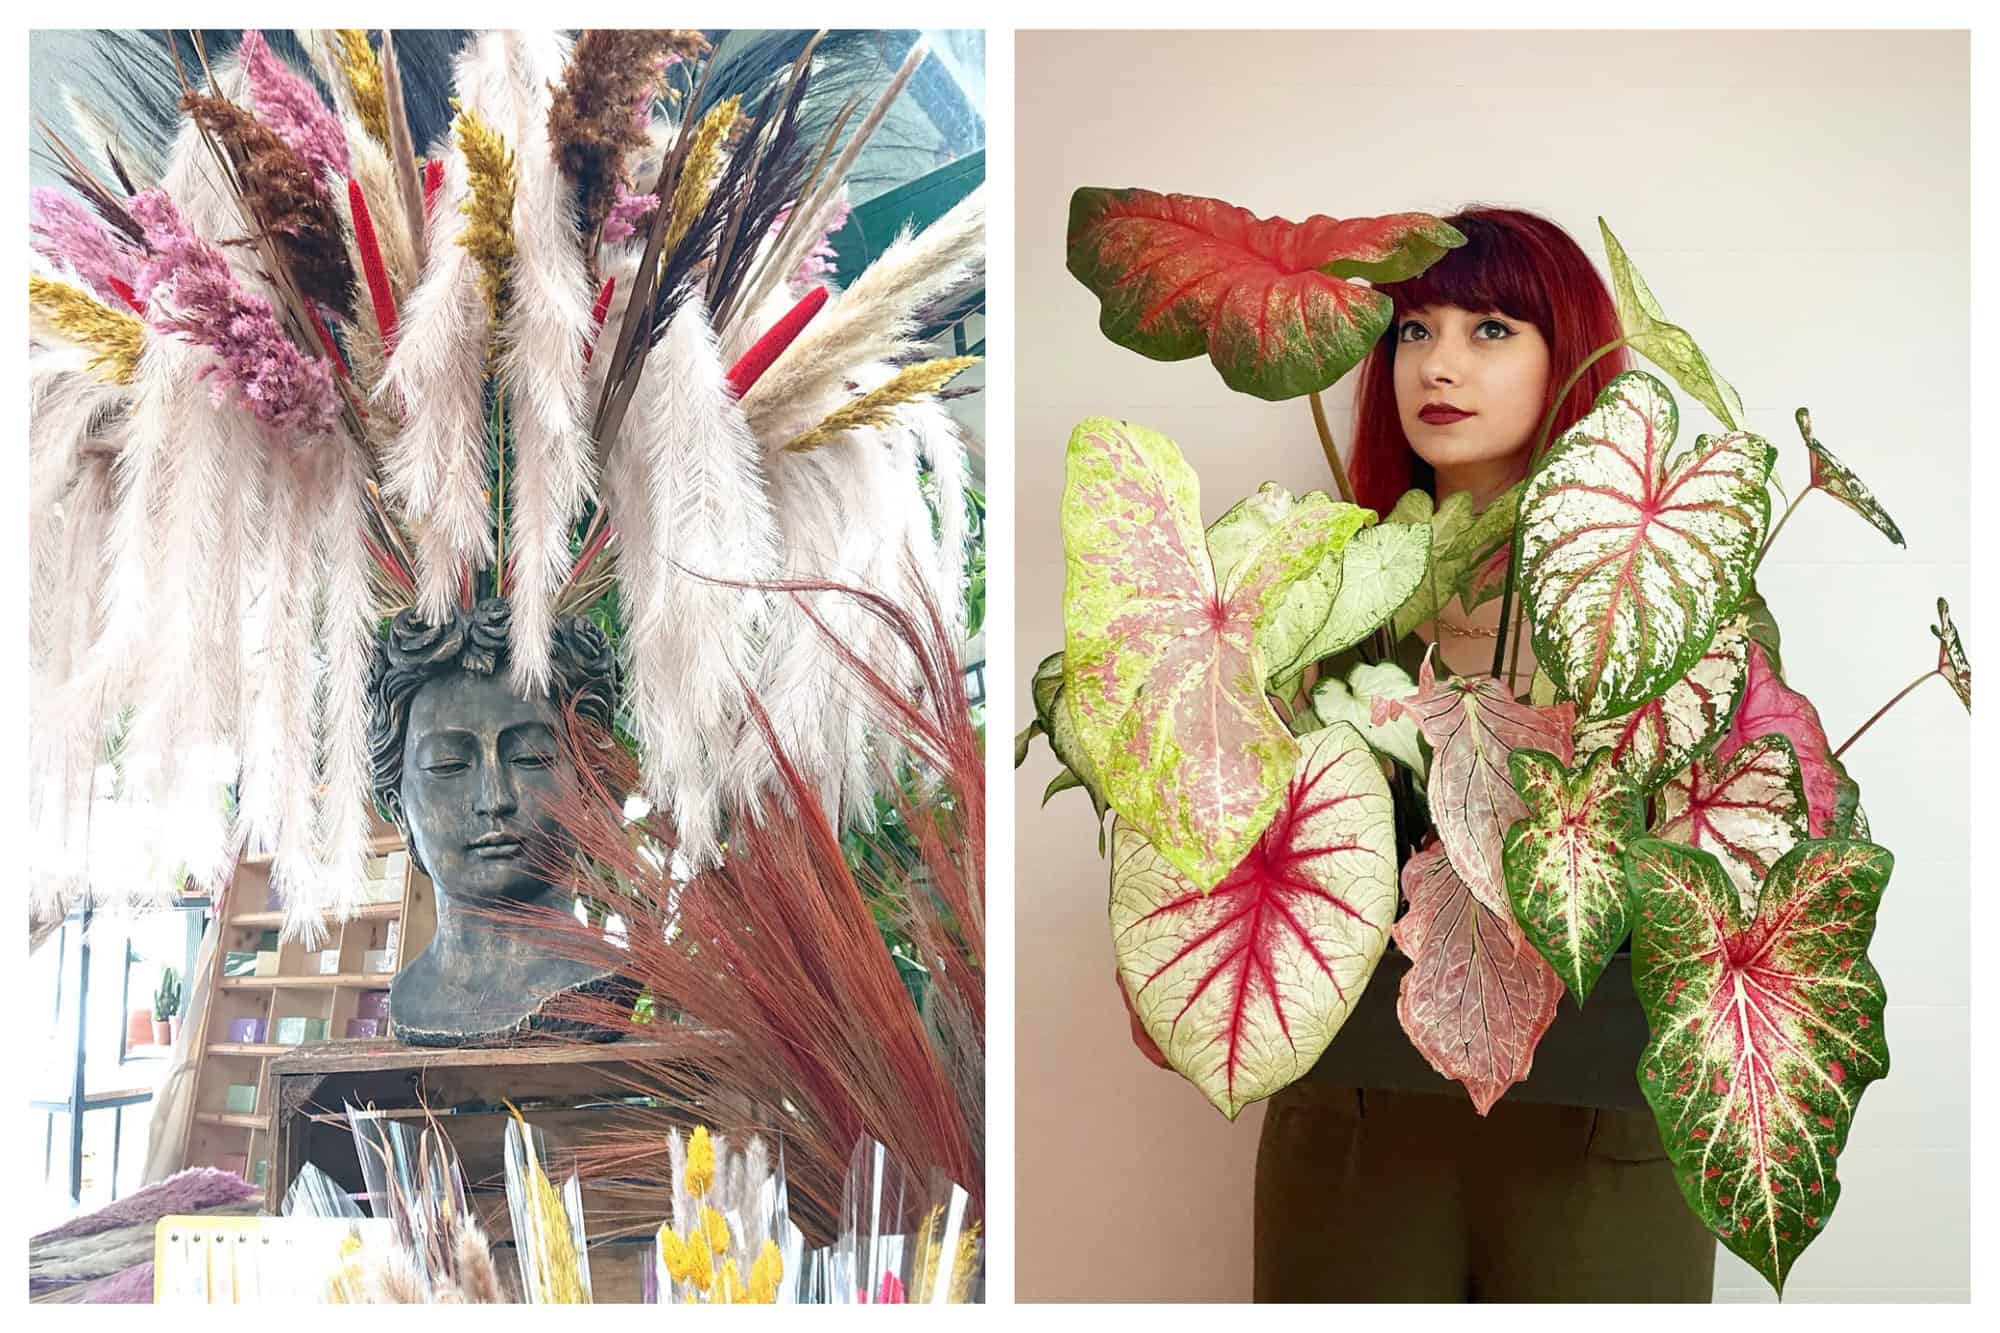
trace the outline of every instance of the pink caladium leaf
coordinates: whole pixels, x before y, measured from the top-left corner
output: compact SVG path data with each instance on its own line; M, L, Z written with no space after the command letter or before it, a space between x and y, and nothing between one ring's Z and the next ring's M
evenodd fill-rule
M1399 985L1398 1015L1405 1033L1440 1075L1464 1084L1478 1113L1484 1116L1507 1089L1529 1075L1535 1048L1553 1020L1564 983L1539 953L1524 943L1511 919L1486 907L1454 869L1441 844L1433 844L1413 857L1402 872L1403 891L1411 904L1392 932L1395 944L1414 961Z
M1735 1252L1763 1274L1779 1293L1798 1254L1823 1230L1841 1192L1835 1169L1863 1090L1888 1072L1883 983L1866 955L1893 860L1888 850L1862 841L1820 840L1801 842L1772 867L1754 917L1742 913L1737 892L1714 857L1690 847L1648 839L1633 844L1626 861L1634 902L1633 976L1652 1033L1637 1072L1688 1206Z
M1716 747L1716 761L1726 760L1740 748L1760 737L1780 734L1787 739L1798 764L1809 813L1808 837L1830 837L1851 819L1859 791L1832 752L1814 704L1786 686L1759 644L1753 642L1748 649L1746 685L1729 730Z
M1307 1073L1350 1013L1386 946L1397 903L1393 806L1383 772L1356 728L1337 722L1303 738L1298 766L1279 811L1252 850L1212 892L1204 893L1122 818L1114 826L1110 910L1121 978L1142 1026L1169 1062L1231 1120L1248 1104L1271 1095Z
M1111 341L1159 361L1183 360L1206 352L1230 389L1280 401L1327 388L1361 361L1394 317L1390 297L1351 278L1379 284L1415 277L1465 237L1433 215L1419 213L1341 220L1317 214L1298 224L1282 218L1265 219L1216 199L1141 190L1091 187L1072 194L1067 243L1067 270L1101 300L1100 328Z
M1963 706L1970 712L1970 668L1960 635L1951 619L1946 599L1940 597L1938 603L1939 625L1932 627L1932 632L1939 640L1938 672L1943 675L1960 699Z
M1802 406L1795 414L1797 425L1810 456L1810 486L1823 491L1861 516L1898 546L1907 546L1899 527L1876 499L1871 491L1853 472L1838 461L1813 435L1810 413Z
M1062 519L1067 570L1062 687L1081 749L1095 769L1107 803L1201 889L1212 888L1244 857L1277 809L1297 762L1298 746L1264 694L1267 669L1256 639L1260 625L1283 606L1290 588L1338 550L1370 513L1315 493L1289 505L1218 582L1200 523L1199 483L1172 440L1136 424L1094 417L1078 425L1069 442Z
M1788 738L1774 733L1743 744L1725 757L1701 758L1661 789L1655 804L1654 835L1714 853L1739 894L1745 914L1753 913L1770 866L1808 835L1807 799L1800 780L1800 770Z
M1417 693L1406 698L1376 700L1373 716L1378 727L1399 714L1413 720L1434 749L1427 789L1432 818L1445 853L1478 901L1519 938L1509 907L1503 861L1503 844L1508 828L1528 812L1509 771L1509 756L1519 748L1551 752L1565 765L1570 762L1574 707L1567 703L1544 708L1516 702L1497 679L1452 677L1438 683L1428 653L1420 668Z
M1537 660L1589 720L1618 716L1636 708L1687 674L1743 598L1769 523L1768 479L1775 452L1762 438L1739 432L1674 449L1679 413L1664 383L1635 370L1618 376L1600 393L1591 412L1557 443L1528 483L1521 505L1522 574Z
M1739 616L1718 630L1707 651L1687 674L1657 697L1621 716L1579 724L1574 739L1575 752L1583 754L1608 746L1613 766L1633 785L1649 795L1727 732L1747 681L1749 639L1747 619Z
M1523 748L1510 757L1510 770L1528 813L1508 830L1504 846L1506 884L1514 918L1528 939L1555 970L1579 1004L1585 1000L1629 929L1623 855L1627 846L1645 833L1644 797L1615 769L1609 749L1595 750L1579 770L1572 771L1550 754Z

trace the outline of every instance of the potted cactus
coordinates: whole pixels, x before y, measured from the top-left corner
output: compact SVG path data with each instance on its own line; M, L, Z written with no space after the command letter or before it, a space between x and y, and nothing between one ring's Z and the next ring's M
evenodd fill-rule
M170 1046L177 1036L181 998L181 989L177 973L169 966L164 971L153 1001L152 1035L156 1046Z

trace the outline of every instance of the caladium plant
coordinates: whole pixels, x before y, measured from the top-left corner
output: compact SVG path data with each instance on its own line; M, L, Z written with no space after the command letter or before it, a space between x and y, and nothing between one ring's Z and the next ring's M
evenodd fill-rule
M1772 524L1775 448L1746 427L1741 400L1685 328L1672 324L1608 226L1601 227L1622 336L1583 357L1555 401L1601 356L1631 346L1720 422L1727 433L1684 441L1673 389L1643 370L1618 375L1574 425L1543 420L1524 481L1476 512L1468 495L1408 494L1385 516L1266 484L1203 531L1195 476L1171 441L1133 424L1090 419L1072 436L1064 501L1066 650L1042 663L1016 761L1039 730L1066 765L1050 792L1075 784L1115 812L1110 905L1121 979L1138 1021L1170 1062L1228 1117L1304 1074L1336 1035L1388 945L1408 955L1397 1012L1414 1046L1484 1114L1529 1071L1565 988L1583 1005L1627 938L1651 1037L1636 1073L1692 1210L1779 1288L1839 1195L1833 1170L1862 1088L1887 1070L1881 983L1865 957L1890 857L1872 842L1842 753L1916 685L1938 674L1970 709L1970 666L1944 601L1938 603L1936 663L1834 749L1811 702L1784 682L1777 623L1753 577L1800 499L1823 489L1900 545L1903 536L1874 494L1797 420L1811 482ZM1072 200L1069 269L1099 297L1106 334L1159 360L1208 353L1228 384L1266 399L1307 394L1339 494L1351 494L1318 397L1387 327L1392 303L1359 282L1412 276L1460 240L1438 220L1414 214L1359 222L1264 220L1210 198L1084 189ZM1502 628L1490 677L1437 676L1430 655L1407 644L1455 598L1467 610L1499 595ZM1506 665L1516 590L1538 663L1522 695Z

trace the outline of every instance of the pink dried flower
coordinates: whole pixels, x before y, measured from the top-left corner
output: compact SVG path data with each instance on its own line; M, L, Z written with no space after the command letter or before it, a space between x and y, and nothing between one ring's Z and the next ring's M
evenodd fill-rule
M837 270L837 254L830 243L831 237L845 225L851 213L851 205L844 193L830 207L825 228L788 279L788 287L795 298L802 296ZM775 237L785 226L791 211L789 206L775 217L770 234Z
M653 194L634 194L621 180L616 186L614 202L603 226L604 241L613 244L620 244L633 237L640 223L658 206L658 196Z
M250 85L252 102L259 118L309 166L317 182L330 170L348 176L350 168L345 135L339 123L309 82L273 53L259 30L245 30L239 49Z
M124 235L110 232L86 206L60 189L38 188L31 192L31 245L39 253L71 271L114 309L122 310L128 307L111 280L132 284L143 257Z
M218 249L195 236L165 192L153 189L134 197L129 207L155 254L138 272L137 294L148 309L147 322L160 331L183 334L214 351L217 359L202 371L202 378L215 377L210 387L215 402L224 402L235 392L256 418L276 429L301 434L296 444L308 444L333 428L340 410L328 363L307 355L285 336L268 301L241 288ZM162 286L169 290L163 300L157 293Z

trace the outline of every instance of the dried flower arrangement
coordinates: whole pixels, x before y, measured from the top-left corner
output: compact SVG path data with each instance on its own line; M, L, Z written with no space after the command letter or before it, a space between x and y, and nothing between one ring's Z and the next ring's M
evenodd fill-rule
M1266 486L1203 529L1198 480L1173 441L1131 422L1091 418L1070 436L1063 503L1065 644L1034 676L1035 719L1016 741L1017 764L1039 733L1063 767L1048 791L1082 787L1111 825L1110 913L1121 978L1137 1018L1166 1060L1227 1116L1301 1078L1330 1045L1391 942L1412 960L1397 997L1403 1031L1441 1076L1461 1082L1481 1115L1523 1077L1566 989L1581 1004L1626 938L1651 1037L1635 1072L1692 1211L1776 1287L1830 1216L1840 1190L1835 1168L1862 1091L1887 1071L1882 982L1866 956L1893 858L1869 839L1858 791L1809 701L1784 683L1777 628L1753 578L1786 518L1813 491L1825 491L1900 545L1902 535L1867 488L1822 446L1799 411L1812 482L1772 524L1773 444L1741 428L1742 405L1685 329L1670 322L1608 227L1602 232L1623 336L1593 352L1553 402L1598 358L1630 346L1709 411L1727 433L1678 443L1679 408L1667 383L1641 370L1616 375L1578 422L1542 421L1525 480L1481 511L1412 490L1386 516L1357 506L1319 399L1388 329L1394 305L1369 284L1411 279L1465 239L1437 217L1264 219L1214 199L1084 188L1071 199L1069 270L1102 301L1101 330L1116 343L1163 361L1206 354L1230 388L1272 400L1307 395L1341 499ZM1396 648L1455 597L1467 611L1496 596L1501 610L1490 675L1439 677L1427 652L1413 679ZM1935 670L1969 706L1969 665L1942 599ZM1520 694L1521 635L1541 665Z

